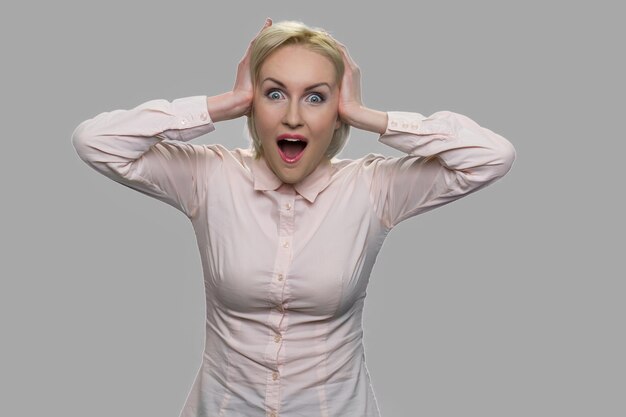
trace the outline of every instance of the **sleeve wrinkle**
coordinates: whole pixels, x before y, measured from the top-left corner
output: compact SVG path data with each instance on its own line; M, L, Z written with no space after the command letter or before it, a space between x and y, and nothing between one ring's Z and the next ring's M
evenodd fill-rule
M98 172L119 183L165 202L183 212L189 217L196 210L206 191L207 175L218 153L214 148L184 142L215 130L206 106L206 96L196 96L178 99L171 102L164 100L152 100L128 110L117 110L102 113L81 123L72 134L72 143L80 158Z
M483 128L467 116L447 111L439 111L426 118L419 113L401 112L389 112L387 131L378 138L380 142L407 154L402 157L377 159L372 161L374 168L366 170L370 185L371 200L377 213L385 225L392 227L406 219L444 205L481 189L502 177L509 171L515 158L515 150L508 140L488 129Z

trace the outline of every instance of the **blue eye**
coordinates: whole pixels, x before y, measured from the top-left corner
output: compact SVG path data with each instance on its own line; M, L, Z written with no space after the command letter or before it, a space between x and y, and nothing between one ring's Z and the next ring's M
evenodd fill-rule
M310 96L310 102L315 103L320 103L324 101L324 97L321 94L315 93Z
M277 100L281 98L282 96L282 94L277 90L271 90L267 93L267 97L271 99L272 100Z

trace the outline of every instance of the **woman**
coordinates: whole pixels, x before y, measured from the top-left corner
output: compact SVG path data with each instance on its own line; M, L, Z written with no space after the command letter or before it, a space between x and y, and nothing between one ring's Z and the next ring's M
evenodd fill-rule
M428 117L411 112L384 112L366 108L361 101L360 72L344 46L322 30L309 28L298 22L283 22L273 25L269 18L240 61L233 91L213 97L198 96L169 101L155 99L132 109L103 113L77 126L72 141L82 160L109 178L167 203L182 211L192 221L202 260L207 307L205 354L181 417L220 416L351 417L380 416L365 362L361 321L368 280L377 255L388 232L401 221L453 201L496 181L510 170L516 154L512 145L505 139L457 112L440 111ZM229 150L221 145L193 145L187 141L214 130L214 123L247 115L252 142L250 149ZM354 161L334 158L345 144L350 126L378 133L380 142L407 153L402 158L370 154Z

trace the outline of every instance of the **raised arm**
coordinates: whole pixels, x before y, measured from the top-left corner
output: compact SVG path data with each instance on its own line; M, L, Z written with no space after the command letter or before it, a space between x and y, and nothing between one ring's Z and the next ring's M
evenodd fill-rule
M419 113L403 112L383 112L367 108L361 103L360 82L360 70L348 53L341 43L346 69L342 83L341 100L339 110L342 118L353 126L381 134L378 141L408 154L403 157L385 157L381 155L371 155L364 160L363 173L370 189L370 195L374 209L385 226L391 228L403 220L451 202L485 187L505 175L511 168L516 156L515 148L508 140L488 129L480 126L467 116L448 111L439 111L426 118Z
M511 168L516 156L515 148L508 140L486 128L480 126L467 116L448 111L439 111L426 118L419 113L401 112L388 112L388 126L384 134L379 137L379 141L408 154L403 157L385 157L378 155L367 161L365 168L365 177L370 183L370 191L375 209L385 225L390 228L408 218L446 204L483 188L504 176Z
M239 65L233 90L217 96L196 96L177 99L171 102L162 99L149 101L129 110L117 110L102 113L81 123L73 132L72 143L80 158L95 170L119 183L165 202L183 212L191 218L206 194L211 177L219 172L217 168L222 160L224 148L218 145L196 145L186 142L214 130L214 122L240 117L248 112L252 102L252 85L249 72L249 47ZM272 24L269 19L261 30Z
M172 205L190 217L197 206L205 185L203 179L207 177L209 168L218 156L213 148L183 143L215 129L210 116L205 95L172 100L155 100L149 101L129 110L117 110L102 113L81 123L73 132L72 143L80 158L98 172L119 183Z

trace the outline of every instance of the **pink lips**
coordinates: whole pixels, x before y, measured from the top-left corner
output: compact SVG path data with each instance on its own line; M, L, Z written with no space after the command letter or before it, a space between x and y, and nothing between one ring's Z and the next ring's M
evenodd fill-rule
M304 150L297 155L293 158L290 158L285 155L279 145L277 145L278 150L281 157L284 161L291 164L295 163L300 160L304 153ZM290 134L286 133L278 136L277 138L277 142L284 139L289 138L297 139L302 141L308 143L307 138L301 135L297 134ZM306 150L306 145L305 148Z

